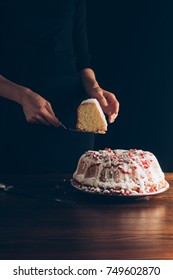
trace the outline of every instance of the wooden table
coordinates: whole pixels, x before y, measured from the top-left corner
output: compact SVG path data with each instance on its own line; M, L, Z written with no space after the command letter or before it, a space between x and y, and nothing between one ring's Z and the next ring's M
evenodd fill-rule
M163 193L155 196L138 199L118 199L90 194L86 194L73 188L68 181L70 175L58 175L54 174L42 175L11 176L1 175L0 180L15 186L11 191L0 190L0 259L68 259L146 259L173 259L173 173L168 173L166 177L170 184L170 189Z

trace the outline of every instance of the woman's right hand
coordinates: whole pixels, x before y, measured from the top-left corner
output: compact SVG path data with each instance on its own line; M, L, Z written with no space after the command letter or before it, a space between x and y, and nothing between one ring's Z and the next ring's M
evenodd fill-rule
M60 122L56 117L54 113L50 103L38 94L27 88L23 86L17 84L7 79L1 75L0 76L0 97L3 97L16 102L20 104L23 108L24 113L27 121L31 123L41 123L45 125L52 125L56 127L60 126Z
M22 95L21 104L23 108L23 111L25 115L26 119L29 123L41 123L45 125L54 125L52 126L58 127L60 124L60 122L56 117L50 103L45 99L38 94L30 90L29 90Z

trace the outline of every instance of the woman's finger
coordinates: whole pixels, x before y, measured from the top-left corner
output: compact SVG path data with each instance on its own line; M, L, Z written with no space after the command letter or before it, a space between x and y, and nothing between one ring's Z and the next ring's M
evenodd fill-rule
M109 92L105 91L104 94L108 102L110 109L110 115L113 114L114 114L118 115L119 109L119 103L114 94L113 94Z
M104 107L108 106L108 103L105 97L101 94L97 96L97 100L98 100L102 108L102 105Z
M118 102L118 100L117 100L115 95L112 93L105 91L104 94L105 98L106 98L108 103L111 104L117 104Z
M47 108L48 112L54 116L55 116L55 114L50 103L47 103L46 106L46 110Z
M39 115L38 114L35 118L35 122L44 124L45 125L50 126L50 123L43 117Z
M118 115L119 114L113 114L109 115L109 123L113 123Z
M51 124L56 127L59 127L60 125L60 121L54 116L48 112L49 111L45 109L45 110L41 112L41 116L45 119Z

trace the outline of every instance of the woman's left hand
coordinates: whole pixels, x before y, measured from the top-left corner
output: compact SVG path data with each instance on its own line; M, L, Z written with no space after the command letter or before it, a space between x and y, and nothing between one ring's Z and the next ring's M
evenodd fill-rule
M104 113L108 115L109 121L109 123L113 123L118 115L119 109L119 103L114 94L99 87L99 86L95 88L94 88L90 94L91 97L97 99Z

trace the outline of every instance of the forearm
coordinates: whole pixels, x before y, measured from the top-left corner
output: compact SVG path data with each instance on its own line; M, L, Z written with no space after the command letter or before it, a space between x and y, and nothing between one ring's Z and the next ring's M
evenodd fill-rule
M97 89L98 92L99 87L100 89L98 82L97 82L95 74L93 70L89 68L84 68L86 69L81 70L80 74L81 76L82 83L84 87L84 88L88 95L92 97L91 94L91 93Z
M1 74L0 77L0 97L3 97L16 102L20 104L22 104L23 97L27 94L28 94L30 90L29 89L17 84L16 84L2 76Z

